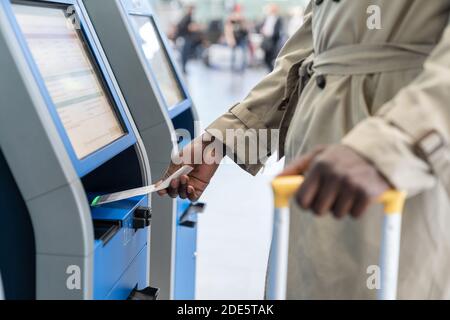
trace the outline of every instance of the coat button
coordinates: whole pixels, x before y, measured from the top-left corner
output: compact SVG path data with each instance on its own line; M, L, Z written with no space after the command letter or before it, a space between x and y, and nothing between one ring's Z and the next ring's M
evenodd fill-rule
M321 75L318 75L316 79L317 86L321 89L324 89L326 86L326 80L325 76Z
M317 5L321 5L323 2L323 0L315 0L315 4Z

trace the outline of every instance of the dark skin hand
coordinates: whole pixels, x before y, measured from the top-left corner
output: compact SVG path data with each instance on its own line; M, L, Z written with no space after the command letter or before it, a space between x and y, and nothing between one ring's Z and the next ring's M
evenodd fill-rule
M296 160L284 170L280 176L305 175L305 180L302 186L296 193L296 200L302 209L313 211L318 216L324 216L330 212L339 220L349 214L355 219L361 217L368 208L372 204L386 191L393 188L376 168L376 167L352 149L342 145L333 145L318 148L312 152Z
M219 167L219 163L209 163L205 161L200 162L202 163L194 164L191 162L176 164L172 162L169 166L160 183L170 176L184 165L190 165L194 170L188 175L181 176L179 179L172 180L169 188L168 188L157 193L161 196L168 196L172 198L176 198L179 197L183 199L188 199L193 202L197 202L208 186L211 180ZM199 148L203 153L208 145L210 145L212 137L206 137L205 133L203 136L195 140L182 151L180 155L187 154L192 154L192 159L194 159L195 148Z

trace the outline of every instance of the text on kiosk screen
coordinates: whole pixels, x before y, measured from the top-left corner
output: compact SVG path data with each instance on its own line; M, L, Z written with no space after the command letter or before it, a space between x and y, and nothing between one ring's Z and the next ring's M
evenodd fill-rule
M132 21L136 29L141 46L145 56L151 67L157 81L162 94L169 108L169 109L174 107L186 99L182 91L169 61L169 58L160 38L150 17L145 16L131 15Z
M75 28L71 18L66 16L64 9L21 5L15 3L13 7L17 20L55 106L77 156L81 159L108 145L126 134L114 110L108 95L99 77L82 38Z

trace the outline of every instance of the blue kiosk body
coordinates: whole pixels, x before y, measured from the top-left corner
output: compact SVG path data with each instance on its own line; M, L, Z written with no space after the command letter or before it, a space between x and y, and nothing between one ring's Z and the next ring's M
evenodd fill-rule
M146 10L143 4L140 8L138 3L126 0L122 2L130 20L136 41L140 43L140 48L146 57L147 66L156 84L157 94L161 97L162 107L166 109L176 131L178 147L181 151L196 135L196 125L197 117L193 102L178 69L174 63L174 59L166 38L158 26L157 19L150 10ZM176 202L176 229L175 252L174 299L183 300L195 299L197 240L197 214L200 206L192 206L191 201L178 198ZM156 40L160 47L161 60L148 58L145 47L151 44L150 39ZM148 34L143 33L142 30L146 30ZM182 220L187 218L188 222Z
M148 244L151 215L149 197L144 196L94 208L88 205L96 195L147 185L151 180L147 153L100 43L88 18L82 14L84 5L72 0L44 1L1 0L0 5L0 94L1 98L0 119L0 199L3 221L0 227L0 267L6 299L155 299L158 290L148 287Z
M189 143L197 134L197 116L195 108L186 86L177 67L174 62L169 43L159 27L150 5L150 0L115 0L109 1L83 0L88 15L98 35L119 84L123 92L132 115L147 150L151 151L148 155L153 176L157 179L163 175L168 166L171 154L180 150ZM163 198L152 196L153 213L151 241L150 277L151 283L161 289L160 298L165 299L195 299L197 243L197 214L203 210L203 204L192 204L189 200Z

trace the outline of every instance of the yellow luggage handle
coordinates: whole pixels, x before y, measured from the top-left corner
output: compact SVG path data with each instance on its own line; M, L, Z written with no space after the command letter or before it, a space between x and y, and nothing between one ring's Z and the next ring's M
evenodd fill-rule
M285 177L278 177L272 182L272 186L274 194L275 204L275 208L284 208L288 207L290 199L302 184L305 179L301 176L287 176ZM406 193L404 192L393 190L391 190L386 192L379 198L378 202L384 206L384 212L389 215L402 213L403 209L406 199Z
M289 176L276 178L272 183L275 201L274 231L272 237L271 258L269 262L268 283L267 295L268 299L282 300L286 299L288 263L289 231L289 212L288 208L290 199L302 184L305 179L301 176ZM383 300L395 300L397 296L397 289L400 249L401 229L402 213L406 198L406 193L393 190L385 192L377 201L383 205L385 214L383 224L382 240L380 248L380 266L381 272L380 289L377 293L378 299Z

